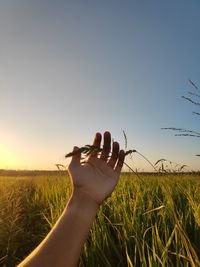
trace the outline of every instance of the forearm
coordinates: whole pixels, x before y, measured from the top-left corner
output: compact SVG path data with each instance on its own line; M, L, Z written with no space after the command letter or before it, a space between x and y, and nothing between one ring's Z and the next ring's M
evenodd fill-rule
M85 194L80 192L74 191L66 208L58 221L46 238L43 241L18 267L43 267L47 266L49 267L53 266L60 267L72 267L76 266L84 244L87 238L90 229L95 217L98 210L98 206L90 197Z

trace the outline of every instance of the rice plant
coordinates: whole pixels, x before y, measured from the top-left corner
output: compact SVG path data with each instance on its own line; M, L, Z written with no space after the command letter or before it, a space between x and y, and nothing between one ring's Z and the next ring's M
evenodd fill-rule
M200 90L198 86L190 79L188 80L190 84L192 87L193 91L188 91L186 95L182 96L183 99L194 105L199 108L200 106L200 100L199 102L200 96ZM188 129L173 127L165 127L160 129L171 130L176 132L175 135L175 136L190 137L200 138L200 131L199 131ZM191 113L196 116L200 116L200 112L196 110ZM200 156L198 153L196 156Z
M200 175L196 173L176 173L166 174L162 173L140 174L142 180L138 179L133 173L123 173L115 190L111 196L101 207L85 244L79 263L79 267L92 267L96 266L103 267L140 266L144 267L155 266L196 267L200 266ZM0 266L9 267L15 266L39 244L53 226L67 203L72 189L69 177L66 171L38 174L31 172L27 175L0 177Z

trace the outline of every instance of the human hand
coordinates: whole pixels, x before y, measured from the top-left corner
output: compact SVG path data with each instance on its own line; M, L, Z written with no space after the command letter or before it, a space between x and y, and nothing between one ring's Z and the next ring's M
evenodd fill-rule
M98 152L92 152L84 163L81 163L81 154L78 147L74 147L73 153L75 152L73 156L70 164L68 168L69 173L72 179L72 182L74 187L74 191L79 192L82 194L85 194L98 204L100 204L109 196L110 196L116 185L118 181L123 164L125 156L125 152L123 150L119 150L119 146L118 142L113 142L112 148L112 152L111 156L109 156L111 148L111 136L109 132L104 132L104 140L102 152L98 156ZM98 150L100 147L102 138L100 133L96 133L93 144Z

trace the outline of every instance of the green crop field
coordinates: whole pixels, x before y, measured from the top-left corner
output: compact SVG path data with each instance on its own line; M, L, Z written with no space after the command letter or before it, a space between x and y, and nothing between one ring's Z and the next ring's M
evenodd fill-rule
M119 183L111 196L100 209L95 221L89 237L84 247L79 266L93 267L148 266L174 266L178 267L187 266L200 267L200 174L140 174L140 178L130 174L122 174ZM1 173L0 180L0 266L10 267L15 266L44 238L56 221L67 203L71 190L69 178L65 172L45 172L19 173Z

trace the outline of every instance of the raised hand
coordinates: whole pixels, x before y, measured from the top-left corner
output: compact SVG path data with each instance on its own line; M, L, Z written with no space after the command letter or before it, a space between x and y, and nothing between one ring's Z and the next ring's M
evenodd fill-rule
M75 152L73 156L70 164L68 170L71 177L74 188L74 191L86 194L88 196L94 201L98 204L100 204L109 196L110 196L116 185L118 181L123 164L125 156L125 152L119 149L119 145L118 142L113 142L112 147L112 152L110 156L111 148L111 136L109 132L105 132L104 135L103 148L101 153L96 152L92 152L84 163L81 163L81 154L78 147L74 147L73 153ZM98 150L101 145L101 140L102 138L100 133L96 133L93 144Z

